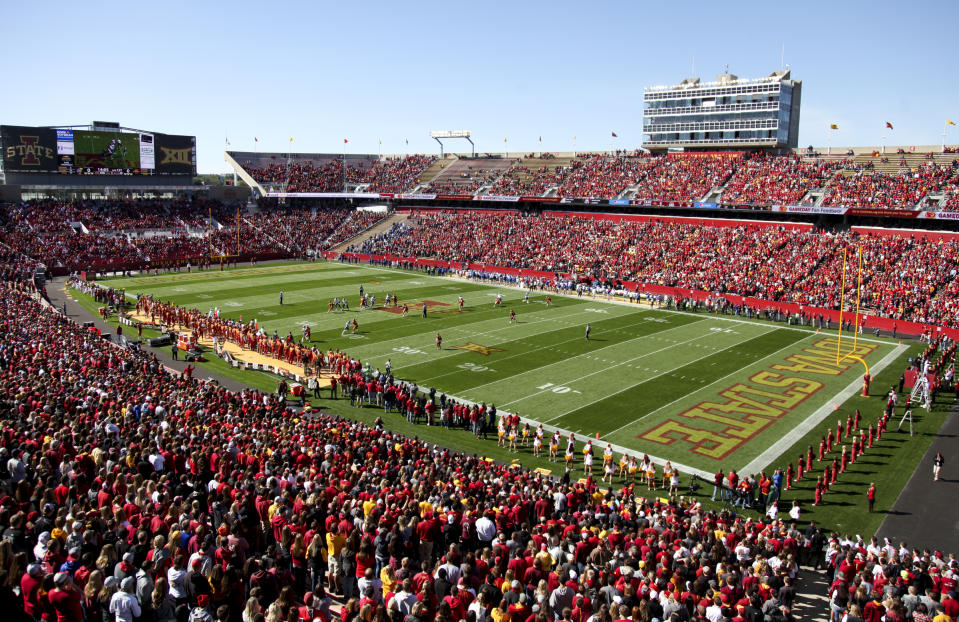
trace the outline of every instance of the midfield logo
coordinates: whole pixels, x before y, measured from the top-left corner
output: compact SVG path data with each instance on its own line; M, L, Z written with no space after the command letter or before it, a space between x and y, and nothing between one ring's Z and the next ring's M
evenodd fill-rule
M500 352L504 351L503 349L482 345L471 342L465 343L467 344L452 346L453 349L458 349L470 351L487 356L488 356L493 352Z

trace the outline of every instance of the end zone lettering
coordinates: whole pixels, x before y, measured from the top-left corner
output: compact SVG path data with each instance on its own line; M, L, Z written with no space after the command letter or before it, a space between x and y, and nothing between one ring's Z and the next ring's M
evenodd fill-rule
M837 339L828 338L820 340L798 353L785 357L785 363L776 363L750 377L747 383L738 383L718 393L725 401L705 401L679 414L684 420L670 419L651 430L639 435L640 439L666 445L679 441L690 443L693 452L721 461L741 448L775 421L789 413L825 386L820 380L787 374L840 375L858 362L846 359L836 364ZM863 358L879 347L873 344L858 344L855 354Z

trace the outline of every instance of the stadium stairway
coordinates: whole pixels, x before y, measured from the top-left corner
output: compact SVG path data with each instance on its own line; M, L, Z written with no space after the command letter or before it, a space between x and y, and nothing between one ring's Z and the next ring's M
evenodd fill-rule
M329 250L337 252L342 252L351 245L362 244L366 239L389 230L394 224L402 221L408 219L408 214L393 213L393 215L380 221L375 225L365 230L356 236L341 243Z
M458 159L455 155L448 155L444 158L439 158L429 167L419 175L415 185L411 187L410 192L417 192L424 187L433 181L441 174L445 171L445 169Z

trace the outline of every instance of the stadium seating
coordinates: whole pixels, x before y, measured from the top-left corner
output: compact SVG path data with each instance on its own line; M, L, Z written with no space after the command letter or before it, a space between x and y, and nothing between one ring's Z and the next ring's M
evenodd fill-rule
M721 198L721 203L737 205L753 204L762 205L797 205L810 190L824 186L831 177L832 171L841 165L842 161L830 161L822 160L804 161L797 157L759 155L751 158L740 167L725 186Z
M657 160L643 156L616 156L580 154L570 165L567 177L559 188L557 196L566 197L614 198L626 189L638 183L646 176Z
M8 560L2 570L9 584L8 616L19 610L43 620L100 621L124 598L151 615L197 620L273 620L334 619L330 595L341 597L343 622L402 619L408 622L598 620L764 619L789 621L801 563L826 566L838 579L830 590L845 589L859 572L872 581L879 575L855 560L861 552L893 577L934 567L943 580L929 583L933 594L946 593L959 568L954 560L818 531L799 531L785 509L776 517L751 518L710 510L686 499L637 498L645 489L618 482L606 493L591 479L579 483L542 476L518 466L464 455L385 430L380 418L373 427L309 409L301 413L286 405L286 392L230 391L164 367L154 354L115 346L39 302L29 282L7 277L0 284L0 327L4 344L0 374L6 418L0 446L8 476L3 479L0 518ZM358 405L368 402L385 411L425 410L426 396L340 353L316 353L322 365L338 374L340 393ZM447 402L443 415L486 421L487 408ZM102 302L121 303L121 293L77 282ZM743 475L743 482L779 475Z
M864 247L866 272L863 283L862 308L889 318L959 325L954 304L941 304L959 273L955 258L959 242L930 240L920 237L845 234L835 235L774 226L748 225L724 227L686 223L647 221L618 223L613 219L526 216L515 212L487 213L453 213L429 211L413 213L407 221L351 250L356 252L397 255L570 273L587 278L627 280L734 294L838 309L843 251Z
M473 194L482 187L493 182L515 164L516 159L496 158L460 158L451 162L428 184L421 191L425 193L448 194Z
M651 199L667 201L698 201L704 198L710 190L726 183L742 162L742 153L707 153L705 154L670 154L658 157L640 185L635 195L636 199Z
M545 196L550 189L561 185L568 172L567 168L572 161L570 157L556 157L548 153L537 155L530 154L516 163L499 179L490 188L487 193L491 195L524 196Z
M7 226L0 240L45 266L69 270L108 270L114 267L128 269L150 263L209 261L211 257L264 255L275 256L301 256L307 252L326 250L355 236L383 218L384 214L356 211L348 208L267 210L249 214L235 206L204 200L117 202L62 202L45 200L26 202L0 209L0 214ZM390 174L405 175L401 168Z
M930 193L940 191L943 185L955 176L955 172L952 167L930 163L913 170L894 173L885 173L866 168L855 171L842 171L835 174L827 186L822 206L862 207L898 209L915 206Z
M399 158L379 159L348 157L346 167L346 180L343 173L343 158L334 156L318 159L295 159L290 163L278 159L267 163L244 161L244 168L257 182L284 184L287 192L344 192L344 186L351 190L362 184L367 185L367 192L399 193L419 181L419 176L433 164L436 156L410 155Z

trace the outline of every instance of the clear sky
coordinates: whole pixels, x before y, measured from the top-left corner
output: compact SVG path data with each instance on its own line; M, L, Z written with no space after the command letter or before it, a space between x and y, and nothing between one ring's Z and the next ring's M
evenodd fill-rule
M780 68L783 48L794 79L803 80L800 145L879 145L886 120L895 124L886 144L939 144L946 118L959 122L959 75L955 43L959 1L899 2L551 2L378 2L283 2L4 2L2 10L0 123L26 125L86 124L93 120L118 121L125 127L197 136L199 172L226 172L222 154L227 136L233 150L252 150L255 136L260 151L287 151L292 136L295 151L342 152L346 138L348 152L383 153L439 151L430 130L470 129L480 152L505 151L564 151L578 149L634 148L641 145L643 86L675 83L693 74L710 81L725 68L741 77L760 77ZM950 127L947 143L959 143L959 127Z

